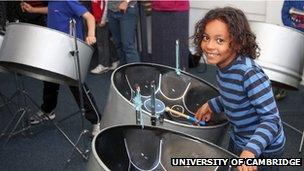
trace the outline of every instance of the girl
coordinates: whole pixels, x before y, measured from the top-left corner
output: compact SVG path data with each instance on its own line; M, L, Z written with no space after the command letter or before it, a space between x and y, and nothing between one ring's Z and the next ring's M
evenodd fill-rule
M227 117L231 124L232 128L230 134L229 150L243 158L272 158L281 157L285 141L284 132L276 103L274 99L270 82L260 66L255 63L254 59L258 57L258 47L255 41L256 37L251 31L247 19L242 11L231 7L215 8L208 12L205 17L197 23L195 28L194 43L199 47L199 51L204 53L208 63L217 65L218 69L217 74L217 79L220 95L210 100L201 106L196 113L196 119L208 122L214 113L225 112ZM249 166L241 165L238 170L256 170L256 166Z

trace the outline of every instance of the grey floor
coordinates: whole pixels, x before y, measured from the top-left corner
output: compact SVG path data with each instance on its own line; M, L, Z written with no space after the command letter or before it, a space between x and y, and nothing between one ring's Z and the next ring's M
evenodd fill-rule
M74 154L70 163L66 162L70 155L72 150L72 146L68 142L51 123L47 123L30 129L30 130L12 137L9 142L5 145L7 138L5 137L0 138L0 171L9 170L85 170L87 162L82 159L78 154ZM287 97L283 100L278 102L278 104L283 121L299 130L304 130L304 88L302 85L299 91L289 91ZM92 92L98 104L99 109L102 111L105 105L108 91L110 84L110 80L111 72L100 75L93 75L89 74L86 81ZM69 115L77 110L77 106L69 90L66 86L61 86L59 96L58 105L55 111L57 115L56 120L59 120ZM286 133L287 139L284 157L290 158L293 157L303 158L303 153L299 155L298 151L301 138L301 134L285 125L284 129ZM36 103L40 104L42 100L42 81L23 76L20 78L23 82L25 88L30 96ZM81 130L82 121L80 115L76 114L61 123L60 126L66 131L73 141L75 141ZM0 73L0 92L9 98L15 91L15 78L13 74ZM200 77L211 83L215 84L215 68L209 65L206 69L202 66L190 70L191 73ZM0 131L2 132L16 111L14 105L9 105L9 109L6 105L0 108ZM285 167L280 170L304 170L303 166L301 167ZM88 136L84 136L84 142L89 148L90 142ZM90 124L84 120L84 127L90 130ZM221 146L226 148L227 144L227 135L225 135L225 140ZM28 113L30 115L37 110L32 106ZM0 98L0 105L3 103Z

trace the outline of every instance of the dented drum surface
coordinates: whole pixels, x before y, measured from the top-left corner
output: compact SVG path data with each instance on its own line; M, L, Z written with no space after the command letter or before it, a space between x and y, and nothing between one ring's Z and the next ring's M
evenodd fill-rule
M223 166L219 167L213 166L196 166L198 167L190 166L171 166L171 158L238 158L235 155L213 144L206 141L183 133L162 128L145 126L143 129L141 126L129 125L125 125L123 126L115 126L104 129L96 136L94 138L92 142L92 150L86 170L91 171L103 170L124 171L132 170L171 171L183 171L187 170L192 171L200 171L229 170L229 166Z
M299 83L300 85L303 70L304 58L304 34L297 30L292 28L267 23L259 22L251 22L250 24L252 31L256 34L257 42L261 50L260 53L260 57L256 60L263 68L263 69L273 83L278 86L283 88L294 89L298 89Z
M75 50L75 39L69 35L59 31L44 27L25 23L11 23L6 27L6 31L2 46L0 53L0 65L14 72L15 72L42 80L56 83L73 85L77 85L78 81L78 77L76 65L76 58L70 52ZM81 40L77 39L81 71L81 79L84 83L93 51L94 49Z
M202 138L217 144L221 143L228 126L228 121L226 118L224 113L214 115L213 119L204 126L197 126L193 124L185 119L164 111L165 106L193 117L198 108L208 100L219 95L217 89L205 81L188 73L182 71L180 76L176 74L174 68L156 64L142 63L135 63L122 66L115 70L112 74L109 94L101 122L101 127L104 128L115 125L136 124L135 107L133 103L133 99L135 95L135 90L134 86L138 85L141 89L143 121L144 125L151 125L151 109L149 106L151 95L150 83L154 81L156 89L155 95L156 99L156 114L164 114L165 118L163 124L156 125L178 131Z

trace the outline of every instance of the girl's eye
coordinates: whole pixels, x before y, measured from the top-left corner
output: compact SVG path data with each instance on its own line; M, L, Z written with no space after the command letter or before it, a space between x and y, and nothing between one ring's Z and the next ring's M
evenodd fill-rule
M203 35L202 40L202 41L206 42L210 39L205 35Z
M218 38L216 40L218 44L223 44L224 43L224 39Z

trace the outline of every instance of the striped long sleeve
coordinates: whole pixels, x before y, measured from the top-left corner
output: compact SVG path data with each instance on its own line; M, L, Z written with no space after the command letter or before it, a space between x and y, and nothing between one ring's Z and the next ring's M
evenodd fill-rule
M214 113L219 113L223 112L224 108L223 110L223 106L221 100L221 96L218 96L208 101L208 103L211 109Z
M238 57L228 66L217 71L217 80L220 94L221 95L208 101L209 106L214 113L225 112L232 126L230 136L238 146L244 150L248 150L254 153L257 158L263 153L270 153L282 149L285 142L285 138L278 109L274 99L269 79L258 65L251 59L247 57Z
M252 69L247 70L244 76L244 88L248 98L258 117L258 125L254 133L251 137L249 141L246 145L244 149L248 150L252 152L258 157L272 141L276 138L280 131L281 126L281 122L275 100L274 99L272 90L270 84L270 82L265 74L261 72L259 72L255 69L251 68Z

